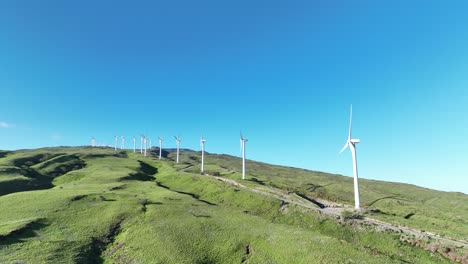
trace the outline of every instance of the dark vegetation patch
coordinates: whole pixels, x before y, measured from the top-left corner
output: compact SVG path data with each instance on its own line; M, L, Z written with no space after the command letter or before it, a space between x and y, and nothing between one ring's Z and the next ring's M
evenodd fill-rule
M247 180L250 181L251 181L259 184L264 186L265 185L265 181L259 180L256 178L251 178Z
M249 243L245 248L245 253L241 260L241 263L248 263L250 259L254 252L252 245Z
M127 155L126 151L121 151L116 153L112 156L114 156L122 158L128 158L128 153Z
M163 199L173 201L179 201L182 199L177 198L167 197L163 197Z
M148 199L139 198L138 200L137 198L137 202L142 206L141 209L142 212L146 212L147 210L147 205L160 205L164 203L158 202L154 202Z
M104 260L102 256L104 252L109 245L113 244L115 238L121 231L121 224L124 220L119 220L110 226L107 234L103 236L91 238L91 242L82 247L79 251L80 252L75 259L75 263L104 263Z
M120 179L121 180L129 180L146 181L151 181L155 179L154 177L143 173L134 173Z
M345 210L341 212L342 219L346 220L355 219L359 220L364 218L364 216L357 211Z
M159 147L154 147L149 151L149 155L150 157L159 158ZM167 151L163 148L161 152L161 157L164 158L168 158L168 156L170 153L171 152Z
M325 187L334 184L332 183L331 183L323 185L316 184L310 183L309 183L305 185L309 187L306 187L306 189L312 192L315 192L317 189Z
M211 216L207 215L198 214L195 212L191 210L189 210L189 213L193 216L203 218L211 218Z
M201 200L199 195L187 192L180 191L174 190L167 186L166 186L159 182L156 182L157 186L161 187L174 192L181 194L188 195L197 200L204 203L209 205L216 206L217 204L212 203L208 201L202 199Z
M404 216L405 219L410 219L410 217L411 217L416 214L412 212Z
M215 176L221 176L221 173L218 171L206 170L202 173L200 174L205 174Z
M104 197L106 196L100 195L98 197L100 201L104 201L108 202L117 201L115 199L111 199Z
M78 201L88 196L89 195L78 195L73 197L69 200L73 202L74 201Z
M128 187L127 186L126 184L121 184L123 185L116 186L109 189L109 191L122 190Z

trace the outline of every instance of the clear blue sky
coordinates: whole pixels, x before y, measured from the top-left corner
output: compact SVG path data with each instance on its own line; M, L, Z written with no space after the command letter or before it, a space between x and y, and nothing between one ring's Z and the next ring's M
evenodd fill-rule
M404 182L442 190L468 192L468 30L467 1L166 1L36 1L6 0L0 2L0 149L36 148L45 146L89 144L92 136L108 144L112 143L114 134L130 137L144 133L154 138L160 135L166 138L165 146L174 147L173 135L181 134L183 148L199 149L199 135L203 130L207 138L206 151L239 155L239 130L248 138L247 157L260 161L348 175L353 175L350 151L338 154L347 137L349 105L354 104L353 136L362 140L357 149L360 178Z

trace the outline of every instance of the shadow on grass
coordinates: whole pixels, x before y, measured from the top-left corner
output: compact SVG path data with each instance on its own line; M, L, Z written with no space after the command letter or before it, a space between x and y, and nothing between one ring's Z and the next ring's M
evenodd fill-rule
M150 156L155 158L159 158L159 147L153 147L149 152L149 154ZM168 155L171 153L167 151L163 148L161 152L161 157L164 158L168 158Z
M326 207L325 205L310 197L303 194L297 193L295 193L299 196L304 199L313 203L318 206L322 209Z
M120 179L121 180L129 180L146 181L151 181L155 179L154 177L143 173L134 173Z
M142 161L138 161L140 165L140 171L145 174L152 175L158 173L158 169Z
M402 198L400 198L396 195L390 195L392 196L387 196L379 198L369 203L367 206L371 206L375 204L376 202L387 199L391 199L401 201L410 201Z
M75 263L104 263L103 254L109 245L113 244L115 238L121 231L121 224L124 220L119 220L112 224L109 228L108 233L103 236L99 237L95 237L91 239L90 243L82 247L79 252L75 259Z
M0 237L0 245L3 246L10 245L23 242L29 238L33 238L37 236L39 241L41 239L38 236L37 231L44 228L48 226L49 225L45 223L39 219L23 225L14 230L12 230L9 234L1 236Z
M180 191L174 190L167 186L166 186L159 182L156 182L157 186L160 187L164 188L171 191L181 194L188 195L197 200L204 203L209 205L216 206L217 204L212 203L208 201L202 199L201 200L199 195L182 191Z
M9 181L5 181L1 182L0 187L0 196L12 193L20 192L25 191L38 190L49 189L54 187L53 183L52 185L53 178L45 176L31 169L27 168L21 170L22 175L23 175L30 179L14 179Z
M19 158L12 161L15 167L8 167L3 170L2 173L11 173L20 174L28 179L24 179L19 178L8 181L1 182L0 187L0 196L12 193L25 191L49 189L55 187L52 183L56 176L57 177L63 175L71 171L83 168L86 164L76 155L39 154L31 156ZM39 168L42 173L30 167L30 166L42 163Z
M140 165L140 169L135 173L129 175L120 179L121 180L128 180L147 181L152 181L156 179L153 175L158 173L158 169L142 161L138 161Z
M61 155L64 155L64 153L58 153L54 154L48 153L44 153L46 154L38 154L25 157L17 158L13 160L12 161L13 165L18 167L27 166L32 166Z
M0 151L0 158L3 158L9 153L11 152L7 151Z

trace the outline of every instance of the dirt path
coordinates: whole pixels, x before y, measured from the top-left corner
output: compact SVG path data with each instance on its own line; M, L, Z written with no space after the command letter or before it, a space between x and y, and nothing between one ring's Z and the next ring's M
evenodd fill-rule
M208 176L246 190L256 193L274 198L284 202L297 205L306 208L311 209L330 216L340 218L342 217L342 211L347 210L353 210L353 207L345 205L341 205L323 200L319 199L316 202L322 203L326 206L322 208L316 203L309 200L313 198L306 199L294 193L287 193L281 190L263 186L262 189L249 187L239 183L231 179L220 177L206 175ZM468 243L441 237L435 234L403 226L398 226L372 218L364 217L361 219L356 219L353 221L360 221L375 225L376 230L391 231L398 233L404 233L420 239L425 238L429 238L434 239L445 244L450 244L453 246L463 247L468 249Z

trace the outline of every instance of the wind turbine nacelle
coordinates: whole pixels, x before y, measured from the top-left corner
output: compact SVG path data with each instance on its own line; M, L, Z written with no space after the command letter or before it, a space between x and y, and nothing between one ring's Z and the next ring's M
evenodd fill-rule
M356 144L354 143L359 143L360 141L360 139L351 139L350 142Z

